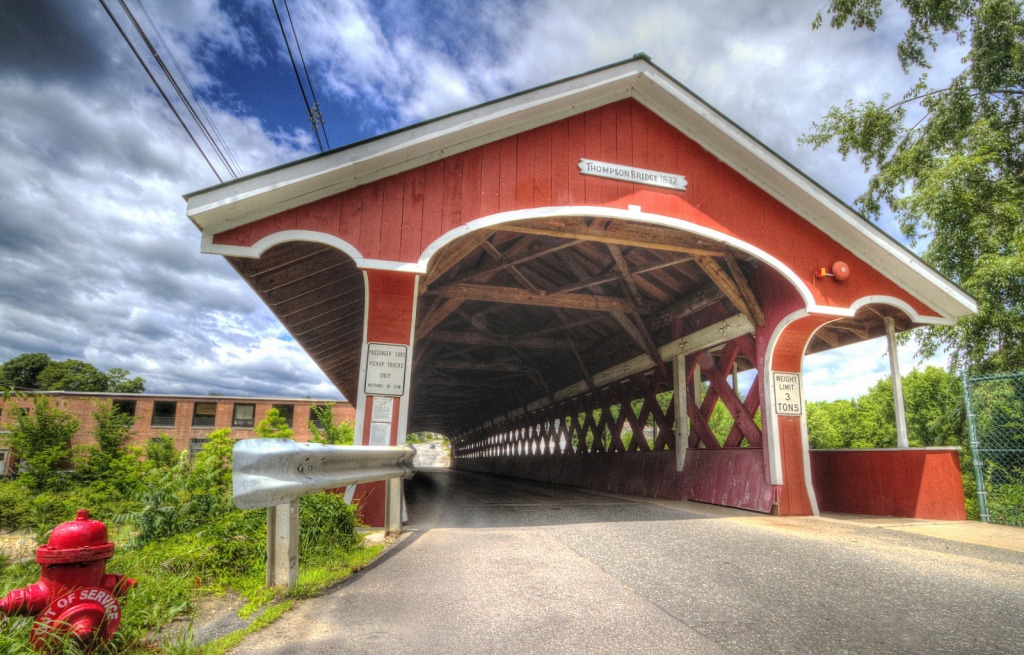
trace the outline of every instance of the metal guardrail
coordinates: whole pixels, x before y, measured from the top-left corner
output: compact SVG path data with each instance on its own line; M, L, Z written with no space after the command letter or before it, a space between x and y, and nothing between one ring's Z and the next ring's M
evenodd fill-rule
M367 482L398 478L410 478L415 472L413 464L415 449L409 446L384 447L380 446L335 446L297 442L287 439L246 439L236 442L233 448L233 492L235 505L241 509L266 508L287 503L302 496L326 490Z
M287 439L247 439L236 442L233 448L233 494L235 505L241 509L268 508L266 586L295 587L298 567L298 520L299 498L325 490L374 481L391 480L387 488L388 527L389 531L401 531L401 479L410 478L416 473L413 464L415 449L409 446L384 447L376 446L340 446L300 443Z

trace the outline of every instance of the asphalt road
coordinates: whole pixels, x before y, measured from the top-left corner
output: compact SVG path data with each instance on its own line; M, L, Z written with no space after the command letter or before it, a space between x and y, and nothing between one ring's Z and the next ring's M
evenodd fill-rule
M410 519L405 536L372 566L325 595L305 602L231 653L247 654L324 653L676 653L1024 653L1024 553L853 522L811 518L782 519L696 504L648 501L438 469L421 472L406 486Z

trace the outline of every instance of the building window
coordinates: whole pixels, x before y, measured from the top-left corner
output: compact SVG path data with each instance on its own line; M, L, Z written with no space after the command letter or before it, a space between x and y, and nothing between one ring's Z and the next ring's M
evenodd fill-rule
M207 438L191 438L189 444L189 459L194 460L195 456L199 453L203 446L208 440Z
M293 428L294 409L294 405L290 404L275 404L271 407L278 410L280 416L285 419L286 423L289 428Z
M175 423L176 411L176 402L172 401L154 401L153 413L151 421L151 425L155 427L173 427Z
M232 420L232 427L241 428L252 428L254 425L255 409L255 404L244 404L236 403L234 406Z
M213 402L195 402L192 423L192 427L197 428L201 428L214 427L217 407L217 403Z
M130 416L135 416L136 408L136 401L132 400L114 400L113 403L115 409L122 414Z
M310 405L309 421L318 430L324 430L324 425L317 414L317 410L324 411L329 411L329 408L325 405Z

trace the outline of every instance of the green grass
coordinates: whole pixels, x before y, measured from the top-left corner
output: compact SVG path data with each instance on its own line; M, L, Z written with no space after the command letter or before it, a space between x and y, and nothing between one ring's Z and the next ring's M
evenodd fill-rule
M113 642L95 652L102 654L138 655L160 653L175 655L222 653L247 635L268 624L290 608L293 599L311 597L342 581L374 560L384 550L382 545L363 547L353 531L351 539L326 545L323 540L305 540L307 554L301 554L297 587L291 592L265 589L265 520L240 512L232 512L204 528L152 542L135 550L119 546L106 571L136 578L139 583L121 600L123 620ZM194 646L189 635L172 637L159 644L153 635L176 618L193 615L203 594L219 594L231 589L244 598L246 603L239 615L244 618L262 611L258 618L244 629L206 646ZM28 639L33 617L13 618L5 626L0 619L0 655L28 654ZM40 567L32 561L7 565L0 561L0 590L5 591L38 581ZM334 529L330 521L310 521L308 533L331 533Z

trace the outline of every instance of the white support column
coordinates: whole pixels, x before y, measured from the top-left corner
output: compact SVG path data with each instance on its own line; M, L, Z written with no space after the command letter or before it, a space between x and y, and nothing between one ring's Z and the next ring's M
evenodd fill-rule
M883 320L886 331L890 364L895 413L895 419L897 431L897 448L908 448L909 444L901 376L900 371L895 333L894 320L887 316Z
M299 498L291 502L267 508L267 552L266 583L267 587L278 587L294 589L297 580L298 564L299 516Z
M676 467L677 471L682 471L685 463L689 439L689 426L687 409L689 393L686 384L686 377L685 356L676 356L673 360L674 386L675 411L676 428L675 433Z

